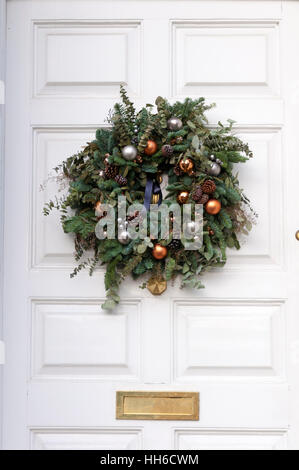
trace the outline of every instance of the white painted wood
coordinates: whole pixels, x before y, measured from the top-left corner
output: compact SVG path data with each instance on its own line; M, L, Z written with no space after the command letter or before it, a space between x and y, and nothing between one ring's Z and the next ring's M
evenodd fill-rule
M3 365L5 362L5 345L3 341L0 341L0 365Z
M5 336L7 361L4 371L4 448L112 448L132 449L205 448L257 448L262 449L299 448L298 374L299 352L298 296L299 246L293 234L299 227L296 193L298 169L296 134L297 126L299 67L294 59L299 39L297 24L299 4L291 1L141 1L25 1L8 0L8 17L5 254ZM211 126L231 117L238 121L236 130L253 148L255 158L240 170L240 180L259 214L259 223L240 252L231 252L226 268L207 273L204 280L206 289L199 291L180 290L177 282L162 296L157 298L128 279L121 287L122 304L114 316L102 312L99 306L104 297L103 270L99 269L91 279L86 272L73 279L68 277L73 265L71 237L63 233L55 215L45 220L41 213L42 205L57 189L53 180L43 193L40 188L52 167L91 138L96 128L106 124L105 118L116 99L120 82L126 84L137 106L153 101L157 95L167 96L171 101L189 95L205 95L218 106L209 113ZM187 390L200 392L200 421L194 422L116 421L115 416L115 394L117 390Z
M135 429L116 428L108 429L84 429L33 429L31 432L31 449L36 450L133 450L141 448L141 429Z
M175 430L175 436L176 448L182 450L285 450L287 447L286 431L266 431L268 430L259 431L249 430L247 431L241 430L224 430L220 431L214 430L202 430L198 431L182 430Z
M1 261L0 272L0 339L3 339L3 282L4 274L3 269L4 237L4 220L3 216L4 212L4 153L5 131L5 79L6 47L6 4L5 0L0 0L0 227L1 225L0 234L0 257ZM0 450L2 447L3 411L2 413L3 401L3 368L0 366ZM4 343L0 340L0 365L4 363Z

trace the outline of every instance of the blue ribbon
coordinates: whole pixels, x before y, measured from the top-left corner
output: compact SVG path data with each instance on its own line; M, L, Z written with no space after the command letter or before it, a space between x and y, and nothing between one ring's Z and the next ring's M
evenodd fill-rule
M148 212L149 211L152 197L153 194L159 194L158 206L162 203L162 193L160 185L152 176L148 175L147 177L147 181L145 190L144 205L144 206Z

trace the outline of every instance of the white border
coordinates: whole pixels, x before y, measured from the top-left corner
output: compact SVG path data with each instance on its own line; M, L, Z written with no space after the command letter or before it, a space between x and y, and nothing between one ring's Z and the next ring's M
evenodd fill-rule
M3 295L3 273L2 269L3 263L2 264L3 256L3 237L4 215L4 140L5 124L4 120L5 110L4 106L5 98L5 81L6 37L6 0L0 0L0 261L0 329L0 339L2 338L3 332L3 307L2 303ZM3 373L1 365L4 361L4 344L1 340L0 349L0 449L2 449L2 439L3 431L2 433L3 421L2 416L3 393Z

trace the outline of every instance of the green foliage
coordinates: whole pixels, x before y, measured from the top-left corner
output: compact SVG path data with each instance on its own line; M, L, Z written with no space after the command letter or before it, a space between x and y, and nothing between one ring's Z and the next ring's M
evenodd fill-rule
M118 288L121 282L128 274L135 278L140 276L157 274L169 281L180 275L182 287L203 288L200 276L213 266L222 266L226 260L226 247L240 249L239 234L248 235L256 214L251 210L249 201L240 188L238 178L233 172L234 164L245 162L253 156L248 146L232 133L233 120L229 120L225 125L219 122L217 127L211 129L207 124L206 112L214 106L205 103L205 99L201 97L196 99L187 98L182 102L171 104L161 96L156 99L157 112L153 112L153 106L148 104L137 113L125 90L121 85L121 103L116 103L108 121L112 128L101 128L96 131L95 140L89 142L83 150L69 157L54 169L57 175L57 182L67 187L67 192L46 203L43 210L46 217L55 209L60 211L62 226L65 232L74 235L76 267L70 277L76 276L82 269L88 269L91 276L98 265L106 264L105 284L107 299L101 307L112 311L119 302ZM203 246L198 250L185 250L182 245L171 246L172 237L171 229L167 240L151 240L149 230L145 240L135 239L124 245L116 239L97 240L94 230L99 219L94 206L99 202L115 206L117 219L117 196L124 194L127 206L133 202L143 203L145 187L149 176L154 177L160 173L166 173L168 177L167 195L164 199L165 205L175 203L181 190L190 192L189 202L193 202L192 211L194 216L194 202L192 198L197 187L207 179L212 179L217 187L212 196L221 202L221 211L215 216L204 213L204 225ZM126 184L121 186L113 179L105 179L106 164L118 167L116 172L126 178ZM152 256L152 249L156 241L169 248L167 257L160 262ZM134 161L127 161L122 156L122 147L129 144L135 145L138 151L138 158ZM216 177L208 175L211 154L221 161L222 172ZM178 163L185 158L193 160L193 174L178 172ZM174 115L183 121L182 129L171 131L167 128L167 120ZM155 155L146 155L145 150L148 140L153 140L158 144ZM172 151L166 157L161 150L164 144L171 145Z

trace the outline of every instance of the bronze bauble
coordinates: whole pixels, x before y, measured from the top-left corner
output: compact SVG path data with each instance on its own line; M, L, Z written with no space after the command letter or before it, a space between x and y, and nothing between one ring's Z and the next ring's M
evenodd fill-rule
M153 255L155 259L159 260L164 259L167 255L167 248L159 244L156 244L153 249L152 252Z
M221 209L221 202L215 199L211 199L206 203L205 208L205 209L208 214L215 215L219 213Z
M177 201L181 204L185 204L188 200L189 196L189 192L187 191L182 191L178 194L177 199Z
M102 205L101 201L97 201L94 207L95 209L95 214L97 217L101 217L103 214Z
M152 140L148 140L146 148L144 150L145 154L149 155L153 155L157 150L157 146L156 142Z
M191 159L187 158L186 159L182 159L179 163L179 166L182 171L186 173L190 172L193 169L194 165L193 161Z

